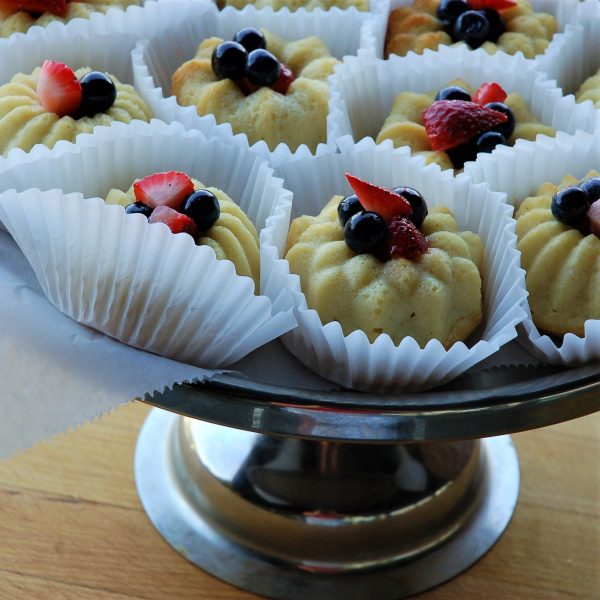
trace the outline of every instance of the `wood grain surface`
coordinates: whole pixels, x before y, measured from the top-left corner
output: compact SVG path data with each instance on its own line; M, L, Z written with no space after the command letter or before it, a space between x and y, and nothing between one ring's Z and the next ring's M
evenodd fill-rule
M173 551L153 528L141 508L134 485L132 467L134 447L139 428L149 410L143 405L134 403L107 417L0 463L0 600L43 599L144 599L247 600L258 597L236 589L202 572ZM470 570L442 586L417 597L421 600L479 599L548 600L572 598L600 599L600 413L552 427L514 435L521 463L521 493L518 507L508 530L494 548Z

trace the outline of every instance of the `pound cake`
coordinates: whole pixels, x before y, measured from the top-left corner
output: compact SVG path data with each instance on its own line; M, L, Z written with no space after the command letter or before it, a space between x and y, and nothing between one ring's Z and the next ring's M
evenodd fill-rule
M575 95L577 102L583 102L590 99L593 103L595 108L600 108L600 69L595 74L587 78L583 83Z
M319 143L326 141L326 123L329 91L326 80L339 60L331 56L325 44L315 36L294 41L286 41L266 31L253 28L246 28L237 32L232 42L213 37L205 40L199 46L195 57L178 68L172 79L172 89L180 105L195 106L199 116L213 114L218 123L230 123L234 133L246 133L251 144L263 139L272 150L280 143L285 143L293 150L305 143L313 152Z
M294 220L289 231L286 256L292 273L299 275L308 306L317 311L323 324L338 320L346 336L356 330L363 330L371 343L384 332L398 345L405 336L412 336L423 348L431 339L437 339L447 348L469 336L482 319L482 282L480 273L483 257L483 243L477 234L460 230L449 208L438 206L428 209L422 195L412 188L404 187L386 190L346 174L356 194L347 197L333 196L318 216L302 216Z

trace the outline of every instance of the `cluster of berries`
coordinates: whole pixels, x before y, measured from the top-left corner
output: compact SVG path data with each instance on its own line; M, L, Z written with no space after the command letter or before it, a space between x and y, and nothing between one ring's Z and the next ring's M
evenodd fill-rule
M248 95L256 91L261 87L267 86L284 95L295 78L293 73L289 67L281 62L270 52L266 48L266 39L260 30L252 27L248 27L238 31L234 36L233 41L222 42L214 48L211 61L212 68L217 77L230 79L236 82L244 94Z
M140 213L148 218L149 223L165 223L173 233L187 233L195 238L200 234L209 230L220 217L220 206L218 200L214 194L208 190L204 189L195 190L193 182L187 174L175 171L153 174L136 181L134 185L134 194L137 201L125 208L127 214Z
M67 0L0 0L0 9L4 9L24 11L34 15L38 15L47 12L54 14L60 17L64 17L66 15L67 7Z
M462 168L467 161L475 160L479 152L491 152L498 145L507 143L515 128L515 118L510 108L503 103L507 96L506 92L496 83L483 83L472 97L465 89L455 86L444 88L438 93L433 104L424 111L423 118L427 134L434 151L446 151L455 168Z
M60 62L47 60L43 63L37 82L36 92L41 105L46 111L55 113L60 116L70 116L74 118L91 117L98 113L107 111L115 102L117 93L115 84L107 74L97 71L90 71L79 80L71 68Z
M552 198L551 209L553 216L559 221L567 225L578 229L585 235L592 233L600 238L600 177L595 177L582 181L579 185L559 190L556 195Z
M479 48L484 42L489 41L495 43L504 32L506 28L505 23L499 12L517 5L513 0L441 0L437 10L438 19L442 22L446 30L455 42L463 41L474 49Z
M428 213L425 201L419 192L409 187L400 187L390 190L377 186L346 173L346 177L355 193L343 199L338 206L338 216L344 231L345 242L355 252L359 254L369 253L374 255L383 261L393 258L414 258L426 252L429 248L428 239L417 229L423 222Z

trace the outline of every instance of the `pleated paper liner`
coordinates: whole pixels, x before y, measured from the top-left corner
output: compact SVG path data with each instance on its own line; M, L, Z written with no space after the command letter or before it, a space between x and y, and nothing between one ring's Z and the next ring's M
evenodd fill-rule
M367 56L347 57L344 62L330 79L330 108L328 124L328 137L330 141L345 135L352 135L356 141L364 137L376 138L391 110L395 97L402 92L430 93L439 90L455 79L461 79L474 88L486 82L497 82L509 93L519 93L524 99L530 111L539 121L556 129L573 133L578 129L594 131L598 124L598 111L588 111L585 107L566 105L560 89L551 81L537 71L535 62L501 53L491 56L482 50L470 51L463 46L455 47L444 47L435 52L427 51L422 56L413 55L401 58L395 56L386 61Z
M267 270L261 280L270 297L256 294L252 279L237 275L232 262L217 259L212 249L196 245L190 235L173 235L164 224L150 225L142 215L127 215L122 207L106 205L103 200L110 188L128 189L135 179L158 171L181 170L207 185L222 189L241 206L260 232L269 218L286 228L292 199L264 160L249 152L243 144L225 143L217 139L208 140L199 131L185 131L180 124L146 123L97 129L93 135L86 135L80 148L71 146L24 162L14 161L1 173L2 186L10 190L0 194L0 217L32 266L48 299L62 312L81 323L138 348L198 366L213 368L232 364L256 348L276 338L295 325L287 290L275 292Z
M290 289L293 293L294 309L299 325L283 337L284 343L295 356L322 376L346 387L379 392L428 389L452 379L492 354L516 336L516 325L524 319L524 272L520 269L513 221L510 217L511 208L503 202L503 196L490 191L485 185L473 186L465 176L456 180L448 170L443 172L435 165L425 166L421 157L410 157L406 148L394 150L389 143L376 146L371 140L364 140L355 146L350 138L340 140L340 153L295 160L279 168L277 172L284 180L284 185L294 193L293 216L318 213L334 194L351 194L344 176L345 170L383 186L408 185L421 191L430 206L440 204L448 206L454 214L460 230L472 230L482 237L485 248L482 278L483 282L484 318L479 330L467 343L457 342L447 351L438 340L432 340L422 349L413 338L407 337L395 346L388 334L382 334L371 344L363 331L355 331L345 337L339 322L323 323L315 310L309 309L297 275L290 273L288 262L284 258L288 230L274 224L263 231L263 252L271 262L269 270L279 289Z
M345 11L334 9L327 11L274 11L270 9L257 10L249 6L240 11L229 8L219 12L213 5L204 7L203 17L188 21L178 26L163 29L159 35L147 41L139 43L132 55L134 78L136 86L157 117L167 122L177 121L183 123L187 128L208 129L217 127L214 115L199 116L194 106L180 106L172 94L171 79L178 67L195 56L197 48L204 39L215 36L228 40L240 29L247 26L262 27L285 39L294 40L315 35L324 41L332 55L340 59L347 54L356 54L361 49L373 51L374 42L373 28L362 28L369 15L355 10ZM311 156L311 150L303 144L293 151L285 142L271 150L263 140L252 145L253 150L276 164L287 161L293 156ZM219 126L229 134L233 136L230 123L224 123ZM323 144L316 150L317 154L328 150Z
M492 189L506 193L508 202L517 208L526 197L535 195L540 185L545 182L559 183L565 175L570 174L576 177L583 177L592 169L600 170L600 143L597 136L583 132L579 132L574 135L559 134L556 138L540 137L535 143L517 144L513 152L499 151L496 156L486 156L475 164L469 165L468 174L474 181L486 181ZM566 334L562 339L546 335L537 328L532 319L529 304L525 303L529 317L523 323L519 340L523 342L530 351L546 362L567 365L576 365L600 359L600 320L589 320L585 323L584 336L580 337L573 334Z

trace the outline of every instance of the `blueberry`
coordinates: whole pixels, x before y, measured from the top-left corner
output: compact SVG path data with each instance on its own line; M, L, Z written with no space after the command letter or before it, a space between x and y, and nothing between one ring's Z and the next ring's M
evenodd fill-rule
M587 194L579 187L573 186L573 187L562 189L552 198L551 209L552 213L556 219L567 225L575 226L581 222L586 215L590 204Z
M497 145L502 144L506 145L506 138L500 133L496 131L487 131L478 136L475 144L477 153L482 152L491 153Z
M233 37L233 41L242 45L248 53L256 49L266 49L266 39L259 29L251 27L247 27L238 31Z
M585 180L579 184L579 187L585 192L588 197L590 204L594 202L600 198L600 177L593 177Z
M338 208L338 216L340 222L343 228L347 221L355 214L359 212L364 210L364 209L356 195L352 195L345 198L339 203Z
M409 187L404 186L395 188L393 191L403 196L410 204L413 211L409 218L416 227L420 227L428 213L426 202L420 193L414 189Z
M508 140L513 134L515 127L515 118L513 112L506 104L498 102L493 102L485 105L486 108L492 109L507 115L508 119L507 121L493 127L492 130L501 133Z
M344 228L344 235L346 243L352 250L359 254L368 253L374 253L381 249L383 245L387 240L388 234L388 228L386 223L381 216L373 212L364 211L355 214L348 220Z
M457 100L470 101L472 100L471 96L464 88L457 86L452 86L441 89L435 97L435 101L446 100Z
M153 211L152 207L142 202L138 201L129 205L124 209L127 214L134 214L138 213L143 214L147 219L151 215Z
M220 207L217 197L211 192L205 189L201 189L195 191L187 197L184 204L183 213L192 219L200 232L208 231L218 219L220 215Z
M222 78L228 78L236 81L243 78L245 74L245 70L248 54L243 46L236 42L222 42L214 48L211 61L212 68L215 74Z
M465 41L471 48L475 49L479 47L487 40L490 29L489 22L485 15L478 11L470 10L460 15L456 21L453 30L453 37L455 41Z
M437 9L437 17L443 24L446 27L452 28L457 18L463 13L469 10L470 6L466 0L441 0Z
M498 11L490 8L479 10L487 19L489 24L489 32L486 40L496 43L500 36L505 32L506 28L505 23Z
M465 143L446 150L446 152L456 169L462 169L465 163L476 159L477 150L476 149L476 138L474 138Z
M249 81L255 85L262 86L269 86L275 83L279 77L281 69L281 65L275 56L269 52L263 49L256 49L249 53L246 65L246 76Z
M115 84L107 74L97 71L93 71L88 73L81 78L82 98L81 113L90 117L98 113L105 112L115 103L117 93Z

